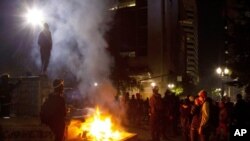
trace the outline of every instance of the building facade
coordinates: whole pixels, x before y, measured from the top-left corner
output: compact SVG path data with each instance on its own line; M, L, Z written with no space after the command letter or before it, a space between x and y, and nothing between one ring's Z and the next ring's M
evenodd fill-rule
M186 63L185 62L186 73L187 77L191 78L192 83L197 84L198 84L199 80L198 61L198 22L197 8L196 1L194 0L180 0L180 5L179 3L180 8L179 13L180 11L179 22L181 29L181 37L185 47L186 59L185 57Z
M239 86L245 90L245 86L249 86L250 82L250 73L249 75L250 67L250 30L250 0L224 0L224 31L225 35L223 55L223 65L231 69L231 80L226 83L225 88L225 92L227 96L231 96L234 101L235 94L240 93L245 91L243 90L240 92L235 92L234 90L239 88ZM250 94L242 93L245 98L250 97Z
M161 93L164 93L170 83L180 85L185 81L188 75L191 79L193 84L197 84L199 79L198 70L198 47L197 24L197 14L195 1L181 0L177 1L169 0L121 0L117 7L113 8L116 12L114 28L112 30L113 35L111 37L111 46L115 46L121 56L126 57L130 67L137 71L132 71L131 76L136 78L140 82L144 89L143 93L147 96L152 92L151 85L158 85L161 89Z

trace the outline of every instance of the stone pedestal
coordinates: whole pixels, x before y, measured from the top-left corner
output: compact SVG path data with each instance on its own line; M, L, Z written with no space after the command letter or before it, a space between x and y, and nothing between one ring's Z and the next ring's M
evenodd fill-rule
M0 141L54 141L54 135L47 126L41 125L39 116L41 105L43 100L48 94L52 92L52 87L51 83L47 77L35 76L30 76L28 77L11 78L11 83L17 83L21 79L21 84L11 93L12 95L11 113L10 118L6 119L0 118Z
M40 108L44 98L52 91L51 82L46 78L48 77L33 76L28 77L14 78L13 81L19 79L21 79L21 83L19 87L15 89L13 93L12 94L12 104L11 111L12 115L19 116L38 116L40 112Z

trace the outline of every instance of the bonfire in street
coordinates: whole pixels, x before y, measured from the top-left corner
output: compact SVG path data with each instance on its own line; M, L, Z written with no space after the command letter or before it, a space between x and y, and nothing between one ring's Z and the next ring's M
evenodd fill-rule
M71 121L71 122L68 128L68 138L69 140L86 141L90 140L93 141L115 141L122 140L132 135L131 134L131 133L126 132L116 124L112 121L112 117L110 115L106 115L101 112L100 111L98 107L97 107L94 112L87 117L86 117L85 121L75 120Z

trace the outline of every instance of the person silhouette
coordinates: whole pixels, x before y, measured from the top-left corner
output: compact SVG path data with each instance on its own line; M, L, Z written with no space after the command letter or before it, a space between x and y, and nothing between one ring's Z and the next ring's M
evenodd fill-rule
M41 63L41 73L42 75L46 74L48 65L49 63L51 53L52 45L52 40L51 33L49 29L49 25L46 23L44 23L44 29L40 32L38 40L38 44L40 47Z

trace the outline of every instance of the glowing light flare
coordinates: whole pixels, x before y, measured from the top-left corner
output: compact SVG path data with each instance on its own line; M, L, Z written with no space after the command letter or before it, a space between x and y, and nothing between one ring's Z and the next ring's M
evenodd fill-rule
M230 74L230 70L227 68L222 68L219 67L216 69L216 73L219 74L223 76L223 75L227 75Z
M96 83L95 81L94 86L97 87L98 85L97 81Z
M168 88L172 89L176 86L172 83L170 83L169 85L168 83Z
M229 74L229 69L227 68L225 68L224 71L225 74Z
M222 69L220 67L216 69L217 74L221 74L222 73Z
M107 141L120 140L130 135L128 133L124 131L123 131L116 126L114 125L116 124L112 123L111 116L102 114L99 109L100 108L96 108L94 113L83 122L77 121L72 121L69 126L68 131L68 133L69 139L80 138L83 140L103 141Z
M154 83L153 81L151 84L151 87L155 87L156 85L155 81Z
M44 21L44 15L42 11L35 8L31 9L28 9L27 14L26 13L25 17L28 23L32 24L33 26L38 25L42 25L42 24Z

